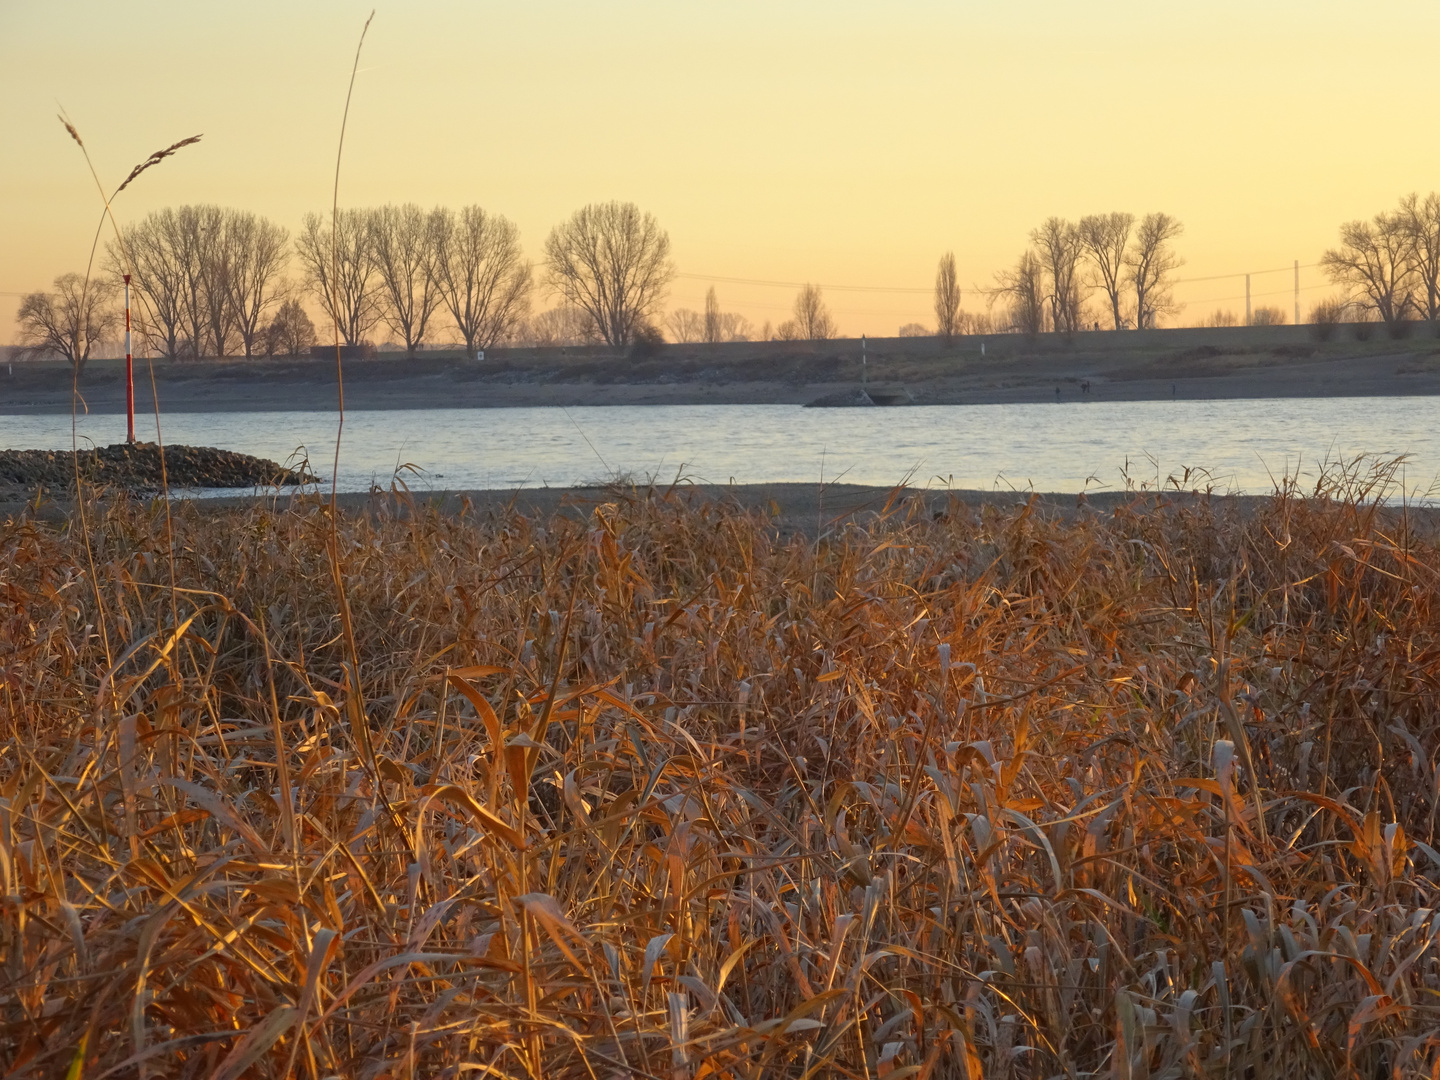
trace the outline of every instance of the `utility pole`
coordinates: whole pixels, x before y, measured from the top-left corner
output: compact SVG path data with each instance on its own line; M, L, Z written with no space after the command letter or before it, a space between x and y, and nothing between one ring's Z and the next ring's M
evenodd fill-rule
M133 368L130 299L130 289L131 275L125 273L124 278L125 310L125 349L127 420L127 442L131 444L135 443Z
M1294 321L1297 326L1301 321L1299 271L1298 258L1294 263Z
M1245 276L1245 325L1250 326L1252 322L1251 291L1251 275L1247 273Z

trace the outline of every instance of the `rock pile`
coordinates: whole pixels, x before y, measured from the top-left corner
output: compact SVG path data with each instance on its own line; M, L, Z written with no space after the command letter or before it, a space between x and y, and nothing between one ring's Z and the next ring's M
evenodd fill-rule
M215 448L174 445L164 448L165 479L171 489L194 488L243 488L299 484L315 478L265 459ZM122 444L78 451L79 475L88 482L136 491L159 491L162 486L161 448L155 443ZM0 487L61 489L74 484L76 471L75 455L68 451L0 450Z

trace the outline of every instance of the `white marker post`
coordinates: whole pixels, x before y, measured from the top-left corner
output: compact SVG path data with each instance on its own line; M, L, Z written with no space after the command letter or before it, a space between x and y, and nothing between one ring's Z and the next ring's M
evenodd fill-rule
M134 419L135 415L134 402L133 371L130 302L130 274L124 274L125 296L125 353L127 409L127 443L134 444L135 438Z

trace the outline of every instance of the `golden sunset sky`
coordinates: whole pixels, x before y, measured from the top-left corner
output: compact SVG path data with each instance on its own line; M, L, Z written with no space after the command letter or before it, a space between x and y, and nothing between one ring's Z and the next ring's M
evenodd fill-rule
M938 255L954 250L963 285L985 284L1025 246L1028 231L1046 216L1163 209L1182 219L1186 279L1315 263L1343 220L1373 214L1407 191L1440 189L1440 143L1429 129L1440 6L1433 0L1220 0L1181 2L734 0L728 2L408 0L377 5L355 90L340 191L342 203L480 204L515 220L534 259L550 227L587 201L633 199L669 229L679 270L669 306L699 307L712 280L724 305L760 322L785 318L795 289L728 281L820 282L846 334L892 335L903 322L934 323L929 294ZM338 0L283 2L0 0L0 341L11 339L17 296L85 264L100 205L82 158L54 116L62 105L79 128L109 189L151 151L196 132L205 140L144 176L114 207L122 222L169 203L210 202L258 210L295 230L303 212L328 208L342 104L357 36L372 5ZM1243 278L1183 283L1181 325L1220 307L1243 310ZM1256 302L1292 307L1290 271L1255 279ZM1328 291L1316 268L1301 271L1305 309ZM983 299L966 287L965 308L984 308Z

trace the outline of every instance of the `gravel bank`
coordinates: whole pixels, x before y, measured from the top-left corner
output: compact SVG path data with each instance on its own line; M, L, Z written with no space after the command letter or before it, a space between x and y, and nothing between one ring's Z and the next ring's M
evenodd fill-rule
M300 484L307 478L272 461L214 448L177 445L164 447L164 480L172 488L240 488ZM79 475L89 482L143 492L162 488L162 449L155 443L120 444L78 451ZM42 487L53 490L74 485L76 470L75 455L68 451L0 450L0 488L27 489Z

